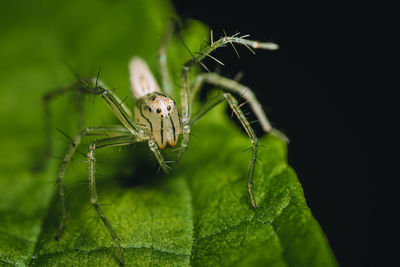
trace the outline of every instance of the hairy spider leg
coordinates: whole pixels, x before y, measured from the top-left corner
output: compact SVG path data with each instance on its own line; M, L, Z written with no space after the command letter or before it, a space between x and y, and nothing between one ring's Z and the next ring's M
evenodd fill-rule
M78 129L81 129L83 124L84 118L83 120L84 114L83 109L81 105L82 103L81 98L82 94L78 92L82 86L79 82L77 82L67 87L59 88L57 90L49 92L43 95L42 100L43 107L44 113L44 124L45 136L44 134L45 139L44 144L45 144L44 155L39 160L36 167L38 169L42 169L46 160L50 157L52 151L51 132L51 113L49 103L55 98L64 94L68 92L75 91L76 93L76 102L78 114L78 120L77 125Z
M242 98L249 103L250 107L257 118L261 126L265 132L274 134L276 135L287 143L289 143L288 137L283 133L276 129L272 127L261 105L250 88L235 81L222 76L215 73L200 73L196 78L193 84L191 92L192 102L197 94L200 90L205 82L219 87L225 90L229 91L238 95Z
M257 206L253 191L253 181L254 171L256 163L258 146L258 140L251 126L240 107L236 99L229 93L225 92L212 99L205 105L197 111L195 113L191 119L191 125L193 125L199 120L207 113L220 103L227 101L230 107L233 111L236 116L239 120L245 130L251 141L252 147L252 154L250 163L249 167L248 180L248 189L252 205L255 210L257 209Z
M196 64L202 64L201 60L210 55L210 53L219 48L231 44L237 53L233 43L235 43L246 46L250 51L254 53L252 48L256 49L275 50L279 48L277 44L269 42L261 42L244 39L244 37L238 37L234 36L225 36L212 43L200 53L185 63L181 72L181 86L180 90L182 114L182 141L181 148L177 156L176 161L180 161L179 160L187 148L189 139L191 120L191 107L193 99L191 95L190 82L189 75L191 67ZM257 210L257 207L252 187L253 181L254 171L257 155L257 149L258 145L257 138L252 128L240 108L235 98L229 93L224 93L222 97L227 101L245 129L252 142L252 149L253 151L249 169L248 184L248 188L253 208ZM205 76L195 83L194 96L201 86L201 83L206 81L215 83L233 92L246 95L245 91L239 89L237 85L231 84L224 80L211 76ZM267 119L258 102L252 93L247 93L247 97L250 102L253 110L259 118L265 130L271 131L272 127ZM194 119L197 120L220 102L222 102L222 98L216 98L213 102L201 109Z
M95 209L98 215L109 232L114 242L117 249L120 265L124 265L124 259L122 250L120 244L120 240L111 225L109 221L100 207L98 201L95 178L95 164L96 160L95 155L95 151L100 148L115 146L124 146L132 144L138 141L134 136L130 135L131 136L121 136L109 138L98 140L92 143L89 147L87 157L88 161L89 183L90 202Z
M253 54L254 52L251 48L257 49L274 50L278 49L278 45L274 43L270 42L262 42L244 39L244 37L236 37L236 35L231 36L225 36L216 41L212 43L195 57L194 57L185 63L181 72L181 81L180 94L181 98L182 118L182 139L181 148L177 156L176 161L180 161L179 160L187 148L189 140L190 128L190 121L192 98L190 95L191 92L190 87L190 81L189 76L190 68L194 65L199 64L203 65L201 61L202 60L219 47L223 47L230 43L234 48L233 43L241 44L248 48Z
M171 23L168 28L165 32L161 40L158 52L158 66L160 71L161 85L162 91L166 93L168 95L174 97L173 93L173 89L171 80L168 65L167 50L167 46L174 30L174 23Z
M126 135L131 133L127 129L121 126L117 126L113 127L93 127L87 128L81 131L73 138L71 143L67 151L59 168L57 179L58 191L58 197L60 201L61 205L61 218L57 233L54 239L58 240L62 235L67 217L67 213L65 201L65 185L64 181L66 169L81 142L82 138L88 136L113 136Z
M52 150L51 136L51 113L49 104L53 100L58 97L70 92L76 92L76 101L78 116L77 129L81 129L84 121L84 111L82 105L82 94L96 94L95 90L98 86L96 85L101 85L105 87L103 82L96 77L96 78L87 79L79 78L79 80L66 87L59 88L56 90L47 93L43 95L42 99L44 112L45 144L45 152L44 156L41 161L38 165L39 168L42 168L46 159L48 159L50 155ZM129 117L133 117L131 112L126 105L115 96L115 97L120 104L122 108Z

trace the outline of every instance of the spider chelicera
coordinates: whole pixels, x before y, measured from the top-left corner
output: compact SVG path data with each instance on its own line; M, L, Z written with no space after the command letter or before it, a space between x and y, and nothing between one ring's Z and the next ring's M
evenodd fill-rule
M103 136L107 138L97 140L90 144L87 155L87 159L89 171L89 185L90 201L95 210L114 240L118 253L120 264L124 265L124 258L118 237L99 205L95 184L95 151L100 148L112 146L123 146L146 141L162 169L167 173L170 169L159 150L176 146L181 135L181 145L176 160L180 159L188 146L190 129L199 119L218 104L226 101L239 120L251 140L252 150L248 176L248 191L253 208L257 209L252 187L258 144L257 138L253 130L232 93L239 95L249 104L265 132L269 133L273 132L286 141L287 137L271 126L260 104L250 89L234 80L225 78L215 73L202 73L197 76L192 84L190 84L189 73L192 66L199 64L205 67L202 62L205 57L209 57L221 63L209 54L216 49L231 44L235 50L234 43L246 46L251 51L255 49L275 50L279 47L274 43L253 41L237 34L230 36L225 36L213 42L211 33L211 43L195 57L185 63L181 72L180 89L180 108L169 95L172 89L168 71L165 44L161 45L159 57L160 72L163 90L161 90L145 62L140 57L133 57L129 63L131 88L135 102L134 115L120 99L111 91L106 89L104 85L97 79L81 80L68 87L47 94L44 98L46 105L53 97L68 91L100 95L118 118L122 125L109 127L91 127L83 129L73 138L60 166L57 179L59 199L61 203L62 212L61 219L56 236L57 240L61 237L67 217L64 189L64 178L66 169L83 137L90 136ZM192 115L191 107L194 99L205 82L225 90L220 95L210 100Z

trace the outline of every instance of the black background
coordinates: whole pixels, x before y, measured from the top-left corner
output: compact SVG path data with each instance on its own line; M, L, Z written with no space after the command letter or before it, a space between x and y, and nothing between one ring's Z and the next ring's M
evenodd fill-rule
M245 72L241 82L254 90L274 126L287 134L291 140L288 152L289 163L296 171L305 192L307 202L323 229L341 266L378 266L383 262L377 251L380 230L376 224L377 218L376 199L379 195L375 189L380 177L375 174L377 140L385 137L382 130L378 131L380 118L379 111L385 106L381 101L382 87L374 88L375 70L381 66L374 64L374 46L379 46L380 38L378 11L364 5L352 5L337 2L305 3L292 4L261 1L186 1L174 0L174 4L181 18L195 18L210 26L214 33L214 40L223 35L223 29L229 34L240 32L260 41L274 41L280 45L280 50L275 52L258 51L255 56L245 49L238 49L241 55L239 60L231 48L220 49L214 55L226 64L219 73L232 78L240 71Z

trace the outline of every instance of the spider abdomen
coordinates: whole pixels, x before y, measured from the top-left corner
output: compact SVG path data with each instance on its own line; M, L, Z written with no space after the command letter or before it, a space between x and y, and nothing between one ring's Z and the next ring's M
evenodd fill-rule
M139 99L147 94L156 92L160 92L159 87L154 77L148 67L145 61L139 57L133 57L129 63L130 75L131 90L135 98L135 99Z

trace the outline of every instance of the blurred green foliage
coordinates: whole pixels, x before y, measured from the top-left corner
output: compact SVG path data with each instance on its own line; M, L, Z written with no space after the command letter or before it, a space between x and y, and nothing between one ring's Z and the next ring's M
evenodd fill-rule
M167 1L158 0L114 1L24 1L0 2L0 143L0 265L81 266L108 266L117 265L115 249L109 234L90 206L86 183L78 183L87 180L87 168L84 157L77 155L66 173L68 218L66 232L57 243L54 239L60 212L55 198L55 181L59 160L53 158L41 172L33 172L32 167L42 155L44 142L43 115L41 97L43 93L68 84L76 80L65 61L81 76L94 76L102 65L101 78L122 98L130 95L127 64L132 55L139 55L148 61L151 68L157 75L157 50L162 35L174 13L173 9ZM158 172L158 167L144 143L123 149L108 148L98 152L98 194L104 210L121 240L127 265L148 265L209 266L213 265L258 266L335 266L336 262L322 231L306 205L301 187L294 172L286 163L286 145L274 136L261 139L260 159L254 182L255 193L259 206L257 213L252 210L246 186L250 155L244 151L249 145L249 139L225 116L223 105L206 116L193 130L197 137L192 137L190 149L179 164L173 166L173 173L168 175ZM73 93L61 97L52 103L52 128L58 127L72 136L77 133ZM85 97L86 126L97 126L119 123L100 98ZM183 39L192 50L197 50L201 42L208 37L208 29L200 23L190 20L182 31ZM175 37L168 48L172 78L178 78L180 65L190 57ZM55 133L53 156L60 158L67 145L60 134Z

